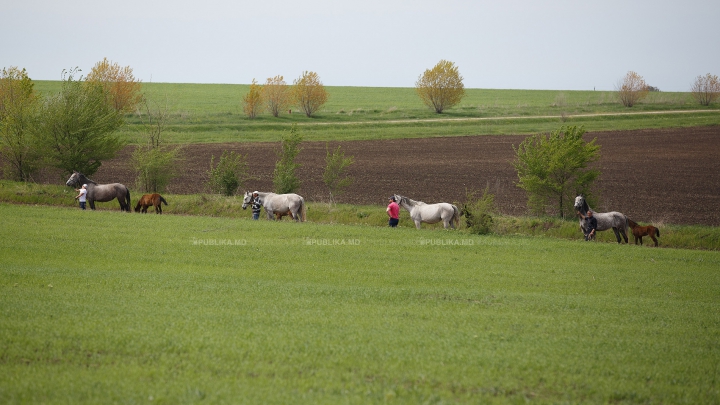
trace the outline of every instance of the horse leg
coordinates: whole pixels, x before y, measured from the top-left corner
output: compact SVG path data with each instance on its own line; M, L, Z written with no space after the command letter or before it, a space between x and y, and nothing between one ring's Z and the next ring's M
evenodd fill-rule
M415 225L418 230L421 229L421 221L419 220L414 220Z
M95 207L94 200L88 200L88 204L90 205L91 210L95 210Z
M614 227L612 228L615 234L618 244L620 244L622 243L621 240L620 232L617 227Z
M655 247L658 247L658 241L656 237L655 236L654 232L652 233L649 234L649 235L653 241L655 245Z

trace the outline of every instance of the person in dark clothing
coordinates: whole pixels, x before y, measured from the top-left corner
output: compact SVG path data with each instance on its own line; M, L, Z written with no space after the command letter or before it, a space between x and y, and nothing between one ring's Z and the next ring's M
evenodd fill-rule
M253 220L258 220L261 211L262 205L259 199L259 196L257 191L256 190L253 194L253 198L251 204L252 214Z
M593 211L588 211L586 216L583 216L580 212L580 216L584 218L585 224L585 241L593 240L595 237L597 226L597 219L593 215Z

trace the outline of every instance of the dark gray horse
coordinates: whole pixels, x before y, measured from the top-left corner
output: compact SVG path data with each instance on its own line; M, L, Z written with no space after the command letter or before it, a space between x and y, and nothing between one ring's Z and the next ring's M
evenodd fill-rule
M602 231L613 228L618 243L622 243L621 234L626 244L628 241L627 230L629 225L627 217L623 213L615 212L599 213L591 209L582 195L576 197L574 207L582 216L580 219L580 227L584 234L586 233L584 216L585 217L588 211L592 211L597 221L597 231Z
M130 212L131 206L129 189L125 185L118 183L100 185L89 179L83 174L75 171L66 182L67 186L80 188L83 184L87 184L87 194L86 199L91 209L95 210L95 201L102 202L107 202L117 198L120 205L121 211L125 211Z

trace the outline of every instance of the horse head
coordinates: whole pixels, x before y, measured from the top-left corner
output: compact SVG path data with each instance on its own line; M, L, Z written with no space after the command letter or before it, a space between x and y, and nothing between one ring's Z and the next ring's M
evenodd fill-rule
M242 208L244 211L251 202L252 202L252 193L248 191L247 190L244 194Z
M587 210L584 209L584 205L585 207L586 205L585 199L583 195L579 195L575 197L574 207L576 211L578 211L583 212L581 213L586 214Z
M66 185L69 186L74 187L78 187L84 184L80 179L81 175L83 177L85 176L75 170L70 177L66 182Z

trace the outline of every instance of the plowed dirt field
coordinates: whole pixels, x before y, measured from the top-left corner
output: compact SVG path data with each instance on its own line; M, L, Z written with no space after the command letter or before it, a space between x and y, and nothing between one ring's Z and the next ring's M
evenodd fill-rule
M601 158L597 164L602 173L598 181L600 202L595 209L599 211L620 211L640 223L697 224L720 226L720 126L673 129L587 133L585 140L596 138L601 148ZM330 142L330 149L340 145L347 156L354 156L355 162L348 171L355 179L354 184L338 200L343 203L385 205L389 195L397 193L430 203L444 201L451 202L464 200L466 189L483 189L488 185L502 213L516 215L526 213L526 194L516 186L517 175L511 163L515 156L514 149L527 137L506 135L367 141ZM185 147L185 158L180 175L169 186L168 193L185 194L204 192L211 155L219 158L224 149L247 155L251 173L256 179L247 183L246 189L272 191L272 175L280 143L229 144L198 144ZM297 173L302 183L299 193L309 201L327 201L327 191L322 181L326 149L325 142L304 142L297 159L301 166ZM116 182L132 185L135 179L127 162L133 147L127 147L114 159L105 163L92 178L99 183Z

